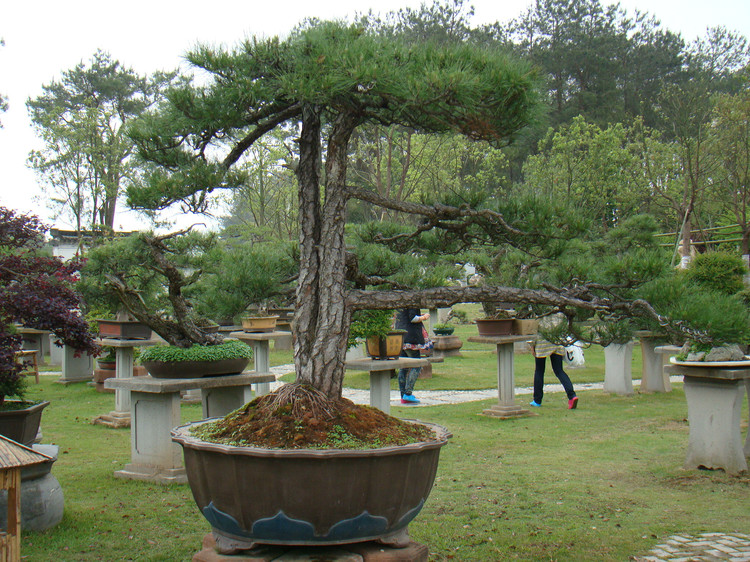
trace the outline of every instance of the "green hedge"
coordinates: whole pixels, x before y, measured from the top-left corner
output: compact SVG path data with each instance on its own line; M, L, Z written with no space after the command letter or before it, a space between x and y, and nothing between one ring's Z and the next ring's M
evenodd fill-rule
M252 348L249 346L237 340L232 340L218 345L206 346L196 344L189 348L181 348L169 345L160 345L149 348L142 352L140 356L141 361L165 361L169 362L190 361L220 360L244 358L252 359Z

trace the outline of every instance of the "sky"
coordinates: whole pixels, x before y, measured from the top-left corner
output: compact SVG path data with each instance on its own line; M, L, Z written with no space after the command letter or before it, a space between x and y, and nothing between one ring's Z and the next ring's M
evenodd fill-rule
M70 0L5 0L0 8L0 36L6 43L0 50L0 91L11 106L0 117L0 205L38 215L50 225L65 229L72 226L61 220L54 221L46 205L36 175L25 165L29 152L41 146L32 129L25 104L26 100L41 95L42 86L60 78L61 73L91 59L97 48L105 51L124 65L143 75L159 70L173 70L183 63L183 54L198 43L232 46L246 37L283 35L306 17L351 19L358 13L373 12L382 14L405 7L418 8L423 0L147 0L114 1ZM721 25L750 38L750 0L621 0L620 5L632 16L636 10L652 14L669 30L680 33L687 42L704 35L707 28ZM527 0L468 0L475 8L474 24L509 21L527 10L532 2ZM122 211L118 213L116 227L130 229L147 225L135 213ZM175 221L184 222L184 217L170 215ZM614 2L602 0L603 5Z

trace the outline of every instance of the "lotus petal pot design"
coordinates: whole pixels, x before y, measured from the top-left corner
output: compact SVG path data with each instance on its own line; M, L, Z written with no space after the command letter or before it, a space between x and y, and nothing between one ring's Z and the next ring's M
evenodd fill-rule
M435 432L435 440L407 445L364 450L270 449L222 445L205 442L191 434L192 428L210 419L181 426L172 431L172 439L183 446L188 481L198 507L212 526L219 550L227 553L251 548L256 544L282 544L305 545L341 544L372 540L398 545L408 543L407 526L419 513L432 488L437 468L440 449L451 435L446 429L435 424L423 423Z

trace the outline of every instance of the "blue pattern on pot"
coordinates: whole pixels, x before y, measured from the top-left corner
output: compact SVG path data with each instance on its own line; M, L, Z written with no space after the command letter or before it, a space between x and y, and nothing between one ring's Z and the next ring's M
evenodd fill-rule
M420 504L408 512L392 527L388 528L388 521L385 517L372 515L365 511L356 517L340 521L331 527L325 536L316 535L312 523L288 517L282 510L273 517L255 521L250 532L242 529L236 519L220 510L211 502L201 511L213 528L228 535L250 539L261 537L266 540L284 542L296 541L305 543L326 542L344 542L352 540L360 540L364 537L375 537L400 530L405 527L418 515L424 504L424 499Z

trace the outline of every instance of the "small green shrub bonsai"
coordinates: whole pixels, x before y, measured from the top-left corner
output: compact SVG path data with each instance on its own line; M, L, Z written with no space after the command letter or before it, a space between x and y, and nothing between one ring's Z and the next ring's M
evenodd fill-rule
M348 346L350 348L355 346L358 340L365 340L370 337L384 337L393 332L393 321L394 311L390 309L373 310L367 309L355 312L352 319L350 330Z
M252 359L252 349L248 345L236 340L230 340L217 345L207 346L196 344L190 347L184 348L168 345L159 345L145 349L140 356L141 361L181 362L186 361L216 361L241 358Z

